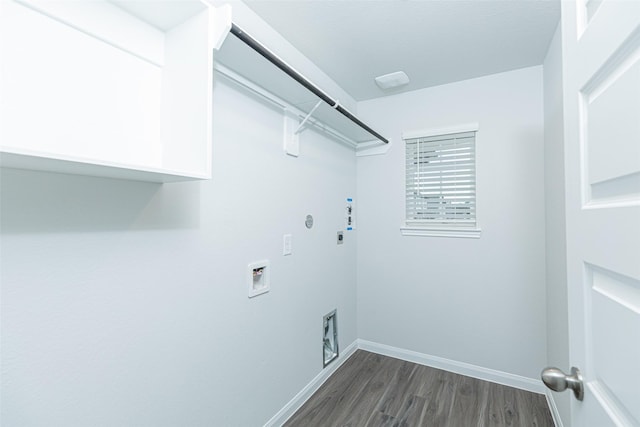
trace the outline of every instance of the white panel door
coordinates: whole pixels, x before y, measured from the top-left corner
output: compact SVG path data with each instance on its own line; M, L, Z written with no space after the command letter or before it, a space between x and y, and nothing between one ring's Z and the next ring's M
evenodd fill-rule
M572 425L589 427L620 426L640 426L640 0L578 0L562 2L564 74L565 136L567 216L567 244L570 350L571 363L581 369L584 378L585 392L583 402L572 399Z

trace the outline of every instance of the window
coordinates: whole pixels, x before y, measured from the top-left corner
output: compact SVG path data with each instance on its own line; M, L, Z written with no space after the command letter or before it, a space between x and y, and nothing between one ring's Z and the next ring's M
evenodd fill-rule
M406 221L401 233L405 235L445 236L458 237L480 237L480 231L477 226L476 181L476 141L477 123L449 129L404 133L403 138L406 145Z

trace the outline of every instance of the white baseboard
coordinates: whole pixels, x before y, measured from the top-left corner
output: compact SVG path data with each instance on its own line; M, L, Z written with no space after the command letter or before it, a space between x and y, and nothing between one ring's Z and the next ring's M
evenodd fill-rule
M341 351L337 360L329 365L324 369L314 378L298 393L277 413L268 421L264 425L264 427L272 427L281 426L308 400L337 369L358 349L358 341L356 340L345 349Z
M563 427L563 423L561 418L551 390L547 389L545 392L546 397L551 413L554 423L556 427Z
M483 380L541 394L545 394L546 389L541 380L526 377L504 372L471 364L394 347L364 340L358 340L358 348L368 351L416 363Z

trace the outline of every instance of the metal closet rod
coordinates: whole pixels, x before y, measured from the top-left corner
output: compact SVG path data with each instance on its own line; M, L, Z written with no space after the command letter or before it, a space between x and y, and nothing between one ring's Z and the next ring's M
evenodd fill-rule
M232 23L230 32L266 59L272 63L304 87L347 118L369 133L385 143L389 141L360 120L328 95L283 61L268 49L241 29L236 25Z

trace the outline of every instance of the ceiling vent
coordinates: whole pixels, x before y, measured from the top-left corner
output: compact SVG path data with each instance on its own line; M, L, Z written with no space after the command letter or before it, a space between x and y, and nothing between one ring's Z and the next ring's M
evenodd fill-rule
M409 79L406 73L402 71L399 71L375 77L375 81L377 86L384 90L392 89L398 87L403 86L409 83Z

